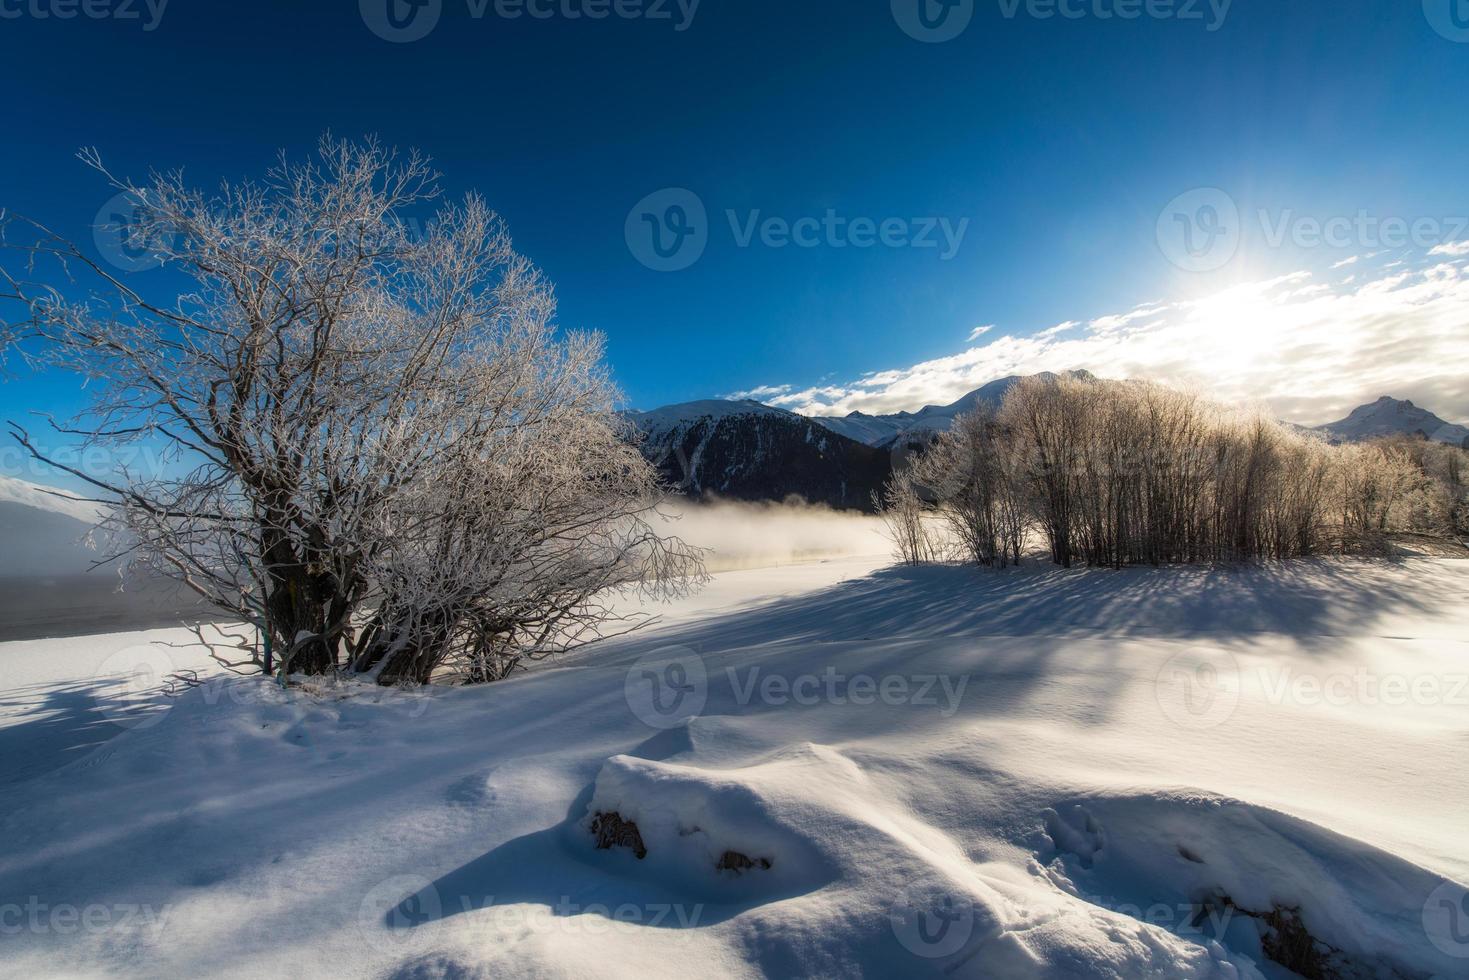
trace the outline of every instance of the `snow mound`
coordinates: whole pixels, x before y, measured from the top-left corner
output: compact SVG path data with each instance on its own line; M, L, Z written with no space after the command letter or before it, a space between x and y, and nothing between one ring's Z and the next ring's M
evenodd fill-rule
M762 886L796 893L814 890L836 877L835 854L812 833L833 824L836 814L814 812L825 809L815 801L832 799L828 793L813 795L813 790L837 790L838 805L851 803L850 788L864 784L862 772L840 753L826 747L809 744L784 751L762 764L730 770L711 770L623 756L611 757L599 771L583 825L589 834L600 816L615 814L636 826L647 855L641 872L708 892L710 884L742 876ZM727 869L729 855L742 855L757 866L740 871Z
M1469 977L1469 875L1462 835L1469 780L1463 765L1469 562L1326 562L1231 570L1038 571L1001 577L957 568L873 572L878 562L850 559L718 576L708 591L672 606L658 630L622 637L492 686L404 691L317 682L284 690L269 680L214 674L182 630L0 644L0 778L0 906L11 902L1 976L577 977L800 976L1294 980L1267 950L1316 958L1332 970L1295 976ZM1236 670L1228 721L1177 713L1177 659L1211 656ZM686 660L678 725L647 713L647 665L667 662L672 647ZM644 854L597 847L588 824L601 811L636 826ZM160 696L158 678L194 668L205 683L173 699ZM1386 698L1391 678L1439 680L1411 704ZM1355 681L1346 703L1317 698L1337 677Z
M1145 917L1176 909L1169 917L1180 934L1216 940L1257 962L1290 960L1298 972L1336 977L1418 977L1463 975L1464 962L1421 940L1432 925L1431 897L1452 883L1403 859L1311 823L1261 806L1196 791L1071 800L1043 812L1037 852L1048 876L1063 890L1099 905Z
M615 813L619 826L636 825L636 846L611 847L620 855L604 859L627 873L649 878L680 893L774 915L783 900L818 900L819 912L779 930L786 941L803 950L801 960L819 962L845 947L867 966L902 971L924 963L954 976L981 978L1090 977L1134 978L1183 976L1244 980L1259 977L1246 957L1236 957L1210 938L1182 936L1068 893L1040 874L1027 881L976 864L946 835L884 798L857 764L831 747L807 743L745 768L709 769L622 756L610 758L601 768L579 829L587 849L600 821ZM733 852L757 863L741 873L718 869ZM823 945L834 951L812 956Z

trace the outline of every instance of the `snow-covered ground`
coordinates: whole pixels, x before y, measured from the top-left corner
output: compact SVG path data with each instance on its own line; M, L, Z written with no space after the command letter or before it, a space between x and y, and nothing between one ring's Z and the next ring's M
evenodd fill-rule
M208 683L172 700L149 693L160 675L209 663L169 630L0 645L0 975L503 977L667 976L1284 977L1263 951L1345 977L1469 977L1469 562L1419 559L1393 564L1323 561L1254 569L982 572L955 568L890 569L877 557L721 573L704 593L666 610L664 625L486 688L404 692L341 686L284 692L259 679Z

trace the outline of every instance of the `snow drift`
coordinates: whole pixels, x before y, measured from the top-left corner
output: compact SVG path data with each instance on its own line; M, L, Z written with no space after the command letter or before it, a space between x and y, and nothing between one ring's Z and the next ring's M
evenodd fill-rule
M847 559L719 575L706 594L671 607L665 624L485 688L400 691L347 684L285 690L258 679L208 681L148 714L109 719L114 675L160 654L173 669L203 663L170 632L0 645L0 759L55 755L58 764L8 780L0 820L0 910L6 970L18 975L506 977L721 975L1284 979L1284 959L1351 977L1464 977L1469 865L1461 834L1469 784L1462 757L1469 705L1452 680L1464 673L1469 562L1318 562L1248 569L978 572L959 568L881 569L877 560ZM1409 698L1322 695L1357 677L1408 680ZM591 822L606 813L636 827L640 847L600 846Z

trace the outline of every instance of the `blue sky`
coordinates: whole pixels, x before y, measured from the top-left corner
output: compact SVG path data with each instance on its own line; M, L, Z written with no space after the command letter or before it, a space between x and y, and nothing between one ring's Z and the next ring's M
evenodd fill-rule
M113 16L56 18L67 0L0 0L0 68L9 118L0 159L0 203L83 241L109 191L72 156L80 145L96 145L114 171L142 177L149 167L182 167L199 184L262 172L279 147L304 155L326 128L432 153L452 193L477 189L507 218L517 244L557 282L563 325L604 330L615 375L635 407L758 390L806 411L913 409L984 381L986 372L1056 365L1148 372L1179 383L1210 376L1219 358L1188 360L1200 337L1177 332L1210 296L1301 303L1325 288L1344 303L1310 307L1311 351L1333 342L1319 320L1355 323L1355 347L1331 366L1336 388L1291 401L1274 338L1257 328L1308 329L1228 300L1203 319L1216 338L1248 315L1252 347L1232 345L1226 396L1264 398L1305 421L1323 421L1362 394L1415 394L1446 417L1469 417L1469 389L1452 341L1469 335L1468 301L1458 281L1469 201L1463 94L1469 90L1469 12L1435 1L1133 0L1134 20L1115 16L1129 0L1064 0L1072 17L1045 16L1056 0L954 0L969 23L953 39L928 44L905 33L917 0L619 0L641 16L588 19L600 0L533 0L548 17L506 17L527 0L441 0L435 26L420 40L393 44L373 32L389 0L229 4L190 0L92 0ZM657 272L639 260L637 205L666 220L669 188L686 189L705 211L705 249L688 268ZM81 397L69 379L28 375L14 364L0 388L0 419L75 408ZM1435 281L1431 326L1393 319L1430 301L1404 295L1388 310L1353 296L1400 268ZM1176 254L1174 200L1202 243L1211 243L1220 199L1232 207L1227 263ZM1163 333L1115 332L1110 316L1166 309ZM1397 322L1408 351L1385 359L1373 337ZM1408 242L1379 240L1384 219L1420 223ZM1308 223L1351 218L1352 228L1317 244ZM1089 342L1065 348L1062 334L1035 335L1074 320ZM803 245L785 244L780 222L803 229Z

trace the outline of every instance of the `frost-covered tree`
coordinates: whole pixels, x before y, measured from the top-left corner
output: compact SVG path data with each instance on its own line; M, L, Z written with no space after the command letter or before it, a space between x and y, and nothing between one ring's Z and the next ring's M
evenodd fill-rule
M1037 523L1041 526L1055 563L1069 568L1075 557L1075 513L1080 475L1078 464L1087 418L1088 391L1083 387L1086 383L1072 378L1036 378L1017 383L1007 394L1002 411L1003 422L1017 433L1016 450L1021 454L1021 472Z
M492 350L468 367L457 390L485 398L468 413L456 402L437 434L436 466L389 498L374 512L371 537L381 544L369 560L369 576L385 594L353 648L353 667L385 680L406 678L424 681L443 667L470 681L499 680L525 661L639 626L645 619L616 613L612 598L630 589L655 597L674 595L702 577L699 553L659 534L648 504L663 493L657 476L612 414L614 391L600 376L600 343L591 337L558 346L552 356L545 335L515 337L517 351ZM521 378L509 389L487 377L506 364L534 364L542 373L532 384Z
M1388 532L1410 526L1406 508L1415 492L1420 491L1426 480L1402 444L1384 440L1340 448L1344 463L1341 467L1342 537L1344 550L1367 552L1382 550L1384 539Z
M1399 436L1372 443L1381 453L1410 463L1415 471L1399 504L1395 520L1416 532L1439 536L1453 537L1469 535L1469 451L1458 447L1417 437Z
M649 517L661 493L651 469L623 442L597 336L557 332L552 286L513 246L501 220L476 196L440 207L421 225L412 219L439 197L437 175L423 157L327 137L310 163L282 159L259 182L226 183L213 195L194 190L175 172L138 184L112 177L92 151L83 156L136 205L130 236L190 286L168 302L146 295L38 224L8 222L7 292L26 307L20 327L41 338L43 359L87 377L95 402L65 430L98 447L143 440L163 445L162 465L149 472L76 473L97 488L129 540L132 562L180 580L227 616L257 626L275 657L249 644L239 666L318 674L351 662L384 678L427 675L462 649L493 650L498 665L565 645L598 620L606 589L634 584L660 595L683 589L701 575L698 552L656 533ZM68 278L46 278L47 261ZM471 672L482 680L504 671Z
M918 565L933 561L937 555L936 543L927 519L928 505L923 498L923 491L918 484L913 469L907 465L899 465L880 493L872 493L873 508L885 525L887 535L893 543L898 560L907 565Z
M954 546L968 561L987 567L1002 567L1020 562L1028 521L1013 433L996 420L992 411L982 408L956 419L950 431L939 436L913 464L912 481L927 490Z
M926 521L940 519L967 559L985 565L1016 561L1027 528L1044 536L1053 562L1119 568L1126 565L1298 558L1332 552L1368 554L1383 551L1391 534L1407 530L1449 536L1462 527L1469 505L1464 479L1469 456L1457 448L1401 439L1338 447L1282 425L1263 414L1234 411L1152 383L1103 381L1086 376L1040 375L1014 384L997 413L984 409L959 419L910 467L895 475L887 493L887 516L904 562L925 560L913 546Z

